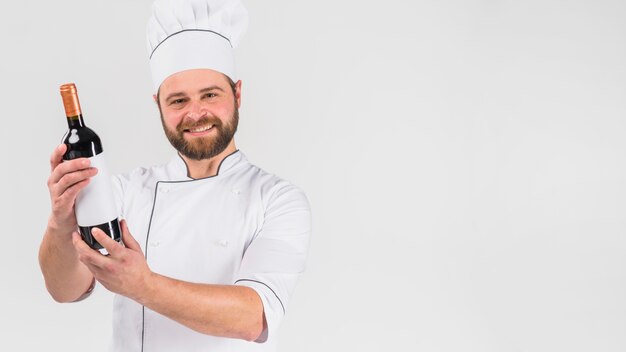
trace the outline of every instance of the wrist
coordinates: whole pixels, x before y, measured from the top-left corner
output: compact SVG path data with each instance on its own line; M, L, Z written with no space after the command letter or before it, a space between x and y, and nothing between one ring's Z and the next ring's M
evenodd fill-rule
M158 291L158 282L160 279L160 275L149 270L142 281L141 289L138 290L138 295L135 297L129 297L138 303L147 307L151 307L153 301L157 300L156 295Z
M68 236L71 241L71 233L77 230L76 226L72 224L69 225L65 224L61 224L56 220L54 216L51 215L48 220L48 222L47 226L48 232L55 234L69 234L70 236Z

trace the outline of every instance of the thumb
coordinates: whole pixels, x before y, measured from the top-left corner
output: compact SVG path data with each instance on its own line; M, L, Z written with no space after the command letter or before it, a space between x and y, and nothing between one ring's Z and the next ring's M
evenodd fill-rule
M128 229L127 224L125 220L121 220L122 238L124 245L129 249L137 251L142 252L141 248L139 244L130 233Z

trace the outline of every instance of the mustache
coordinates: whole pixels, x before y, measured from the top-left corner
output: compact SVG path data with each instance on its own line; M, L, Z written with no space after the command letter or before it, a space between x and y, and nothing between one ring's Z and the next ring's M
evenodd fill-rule
M181 133L187 130L210 124L219 129L222 125L222 121L216 117L210 116L212 117L205 117L199 120L195 121L187 119L183 120L176 128L177 132Z

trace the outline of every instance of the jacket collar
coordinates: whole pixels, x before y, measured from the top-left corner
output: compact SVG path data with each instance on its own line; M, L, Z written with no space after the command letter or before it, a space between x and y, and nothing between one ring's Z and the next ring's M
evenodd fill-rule
M209 177L198 179L198 180L217 177L226 173L240 163L245 162L247 159L242 151L236 150L236 151L228 155L223 159L218 167L217 174ZM170 161L167 166L175 180L196 180L189 177L187 166L183 158L182 158L178 152Z

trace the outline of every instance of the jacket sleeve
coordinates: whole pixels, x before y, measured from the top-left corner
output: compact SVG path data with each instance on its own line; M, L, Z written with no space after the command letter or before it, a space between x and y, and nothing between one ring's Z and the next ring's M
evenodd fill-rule
M267 202L263 224L261 229L245 251L235 284L249 286L259 294L264 308L264 315L267 327L256 342L265 342L274 336L286 311L289 299L295 287L298 278L304 270L311 230L311 215L309 203L304 193L296 187L290 184L276 185Z

